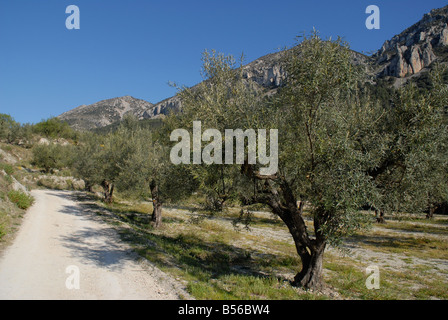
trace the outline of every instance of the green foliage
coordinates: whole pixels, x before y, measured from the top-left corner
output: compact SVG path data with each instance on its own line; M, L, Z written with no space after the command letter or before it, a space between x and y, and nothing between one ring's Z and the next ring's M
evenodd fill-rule
M14 173L14 169L12 165L4 163L0 163L0 170L4 170L8 175L12 175Z
M75 158L73 162L73 166L76 176L84 180L86 184L86 188L88 189L96 184L100 184L103 178L102 169L103 164L101 157L104 147L103 137L92 133L83 133L80 138L80 143L76 147Z
M12 190L8 192L8 197L10 201L16 204L18 208L26 210L27 209L32 205L34 201L33 197L26 194L20 191Z
M434 203L446 201L448 197L447 191L448 177L448 120L446 109L448 103L447 86L444 82L443 78L446 71L444 68L435 68L430 74L432 90L428 91L421 91L412 83L400 89L394 97L392 106L387 108L382 121L378 123L375 129L383 138L383 144L376 154L379 160L377 166L368 170L378 189L378 207L382 207L389 211L396 211L421 212Z
M71 139L75 140L78 135L67 123L55 117L41 121L33 126L33 133L40 134L46 137L51 138L62 138Z
M35 145L32 150L33 159L32 160L32 164L42 168L46 173L50 172L55 169L59 170L67 167L71 167L74 160L74 150L73 146L69 145L62 145L54 143L51 143L47 145L45 144Z
M365 217L358 212L361 205L371 200L374 186L365 172L366 166L375 165L375 159L371 158L370 150L361 145L367 141L380 145L382 138L374 134L374 123L381 115L380 106L361 96L359 84L362 79L362 72L351 63L351 53L347 44L340 39L333 41L324 41L315 33L308 37L304 37L300 45L285 53L284 66L288 76L275 104L275 110L279 116L277 122L280 135L280 163L281 171L297 198L310 204L314 218L314 225L317 232L333 245L337 245L342 237L349 235L366 224Z
M111 149L115 145L122 145L119 149L123 152L116 163L121 163L116 172L116 177L117 187L124 191L136 193L144 197L149 196L149 185L152 180L158 185L159 195L163 201L174 200L180 200L190 195L194 186L194 182L188 172L182 166L178 167L171 164L169 157L169 148L164 143L161 133L142 127L131 121L125 121L111 137L110 144Z
M0 113L0 139L3 139L7 141L5 142L12 143L15 139L18 131L20 127L20 124L15 121L10 115Z
M178 96L182 101L182 112L181 116L173 114L165 120L165 125L171 130L179 128L187 129L191 135L193 121L201 120L203 128L215 128L224 134L226 129L239 129L243 130L260 128L271 129L263 125L269 123L265 120L272 115L266 107L266 98L263 94L263 90L254 83L245 79L243 69L243 58L237 63L233 56L219 53L205 51L202 57L203 65L201 73L204 81L192 88L178 87L179 92ZM247 190L246 186L241 186L241 182L240 165L217 164L209 165L192 165L184 166L199 184L198 190L205 198L205 208L214 211L220 211L230 201L239 201L242 193Z
M282 66L288 75L283 85L271 101L263 96L263 91L244 79L241 66L230 56L206 52L203 56L203 82L192 88L179 88L183 107L181 116L173 115L165 121L169 128L184 128L191 131L193 120L201 120L203 127L219 129L277 128L280 134L279 179L272 180L268 189L281 191L286 184L292 191L293 197L310 205L316 230L326 241L336 245L342 238L369 224L366 217L358 212L365 204L386 210L422 210L428 202L428 193L442 199L442 190L446 190L446 131L446 115L442 111L446 104L446 87L440 85L444 78L444 71L434 73L438 79L432 81L433 91L423 93L408 87L396 92L384 79L376 88L363 84L365 75L359 67L353 65L349 45L340 39L325 41L314 33L304 37L299 45L285 52ZM192 165L187 168L198 182L200 191L213 202L221 198L263 198L261 192L266 192L266 185L242 177L240 166L214 165Z
M87 185L92 186L106 181L119 189L122 193L139 197L149 197L149 185L152 180L156 181L159 187L160 196L165 200L174 199L178 200L192 193L192 179L182 168L173 166L169 159L169 149L162 143L163 139L157 132L140 124L134 117L126 117L120 124L117 129L105 135L100 135L92 133L86 133L80 137L80 142L76 149L76 159L74 165L77 176L85 180Z

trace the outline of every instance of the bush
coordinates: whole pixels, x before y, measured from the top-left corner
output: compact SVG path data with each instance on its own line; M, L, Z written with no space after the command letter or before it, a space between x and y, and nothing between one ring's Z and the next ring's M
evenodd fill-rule
M12 175L14 171L13 166L9 164L1 163L0 164L0 171L3 170L9 175Z
M60 170L66 167L70 167L72 164L74 154L73 153L73 147L69 145L68 146L64 146L56 144L44 145L34 145L32 152L33 156L32 163L34 165L42 168L48 173L55 169Z
M15 134L18 129L21 125L15 121L10 115L0 113L0 140L6 140L6 142L11 143L15 138Z
M5 228L3 224L0 224L0 241L6 234Z
M77 133L67 124L69 123L64 122L57 118L49 118L38 123L34 125L32 129L34 133L43 135L49 138L60 138L71 139L75 140L77 137Z
M8 192L8 197L10 201L16 204L18 208L26 210L27 209L33 204L34 200L34 198L20 191L12 190Z

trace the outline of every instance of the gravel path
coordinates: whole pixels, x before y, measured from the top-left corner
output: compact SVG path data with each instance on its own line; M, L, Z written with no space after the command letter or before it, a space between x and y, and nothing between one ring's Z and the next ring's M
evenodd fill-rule
M125 244L119 240L119 236L113 228L91 214L86 212L73 199L71 192L36 190L31 192L35 199L35 203L28 211L13 244L5 250L0 258L0 299L36 299L40 300L53 299L61 300L74 299L80 300L89 299L158 299L178 299L183 292L178 292L176 282L147 262L138 259L136 254Z

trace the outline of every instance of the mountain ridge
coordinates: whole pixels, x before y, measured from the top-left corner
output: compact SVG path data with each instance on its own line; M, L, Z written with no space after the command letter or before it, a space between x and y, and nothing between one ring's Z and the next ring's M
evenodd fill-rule
M89 130L106 126L111 124L117 121L121 121L125 115L132 114L138 118L143 120L145 112L154 105L150 102L127 95L122 97L113 98L102 100L90 105L82 105L68 111L58 116L60 120L65 121L73 128L77 130Z
M432 10L428 13L424 14L422 19L383 43L382 47L371 56L367 56L361 53L352 50L352 61L356 64L362 64L371 66L373 79L389 78L395 86L404 84L410 79L420 76L430 69L434 62L448 63L448 6ZM121 120L127 114L132 114L139 119L151 119L163 117L171 111L177 111L181 109L181 104L178 96L172 96L154 104L144 100L134 98L130 96L124 96L100 101L90 105L83 105L62 114L57 118L68 122L75 130L89 130L104 127ZM286 76L281 67L281 52L274 52L263 56L243 66L243 76L248 79L267 89L273 90L279 87Z

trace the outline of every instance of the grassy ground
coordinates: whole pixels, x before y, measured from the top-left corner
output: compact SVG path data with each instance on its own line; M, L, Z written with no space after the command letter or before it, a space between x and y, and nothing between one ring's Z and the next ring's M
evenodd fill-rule
M301 266L291 238L280 220L274 218L269 213L258 211L252 214L249 229L243 224L235 225L234 221L239 215L239 209L231 210L227 213L214 216L173 207L164 209L164 226L154 230L149 223L149 214L152 210L151 203L139 203L117 202L107 207L96 202L91 207L95 212L116 225L124 240L131 242L138 253L152 262L161 269L183 282L192 296L199 299L448 299L448 273L447 236L448 216L438 216L433 220L415 219L393 220L346 240L342 251L330 247L325 254L324 269L326 289L321 292L311 292L292 287L290 282ZM368 275L366 268L373 265L378 266L380 274L380 289L367 289L366 282Z

